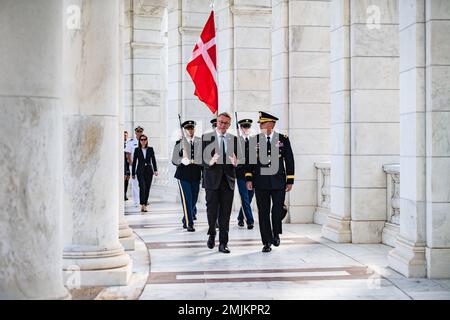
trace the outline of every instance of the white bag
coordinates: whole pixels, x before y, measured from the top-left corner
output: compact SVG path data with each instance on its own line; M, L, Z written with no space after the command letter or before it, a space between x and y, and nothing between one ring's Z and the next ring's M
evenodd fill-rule
M131 183L132 193L133 202L135 205L139 205L140 203L139 188L139 184L137 178L135 179L131 179Z

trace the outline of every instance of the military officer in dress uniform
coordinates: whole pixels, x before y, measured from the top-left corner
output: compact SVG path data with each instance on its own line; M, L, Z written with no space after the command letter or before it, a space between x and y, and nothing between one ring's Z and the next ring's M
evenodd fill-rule
M195 232L194 225L194 220L196 220L196 209L202 173L202 145L200 137L195 137L195 129L196 123L191 120L183 122L182 127L186 132L186 137L176 142L173 150L172 163L177 166L175 177L179 182L179 186L183 210L183 216L182 220L183 226L189 232Z
M258 124L260 124L261 134L251 138L249 147L250 153L249 165L246 168L246 178L248 191L255 189L258 212L261 237L264 246L262 252L270 252L272 244L277 247L281 244L279 235L282 234L282 218L283 208L286 192L291 192L294 182L294 158L289 139L287 135L280 134L274 131L275 124L279 119L265 112L260 112ZM272 213L272 224L271 217L270 213Z
M250 119L244 119L238 122L241 132L240 139L240 143L239 147L241 147L244 154L245 160L245 164L239 165L236 169L236 175L238 188L241 199L241 206L238 217L238 227L244 227L244 217L248 226L247 227L250 231L254 226L254 220L252 211L251 204L254 194L254 190L248 190L246 186L245 171L245 166L249 164L249 146L250 132L253 121Z

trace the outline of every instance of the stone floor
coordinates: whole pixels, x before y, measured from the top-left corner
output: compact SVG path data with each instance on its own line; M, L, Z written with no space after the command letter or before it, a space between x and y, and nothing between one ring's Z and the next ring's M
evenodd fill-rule
M131 253L134 260L134 273L130 287L104 289L96 299L127 299L158 300L172 299L179 300L284 299L288 300L307 299L335 299L339 300L374 299L400 300L409 299L443 299L450 300L450 280L407 279L387 267L387 255L391 248L383 245L336 244L321 237L321 227L317 225L285 225L280 247L276 248L270 253L262 253L258 226L252 230L237 227L236 213L232 213L229 247L232 253L228 255L217 252L217 247L212 251L206 247L207 233L206 214L203 209L199 211L195 234L183 230L180 222L181 214L177 205L171 204L157 203L152 204L149 214L142 215L132 206L127 206L127 220L136 233L137 243L137 250Z

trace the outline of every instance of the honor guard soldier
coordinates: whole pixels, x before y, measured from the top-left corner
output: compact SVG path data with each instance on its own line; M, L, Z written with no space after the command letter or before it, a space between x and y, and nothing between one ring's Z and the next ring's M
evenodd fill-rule
M217 118L213 119L210 121L210 122L212 126L212 128L214 131L217 127Z
M173 151L172 163L177 166L175 177L179 182L179 186L183 211L183 220L182 218L183 227L189 232L195 232L194 225L194 220L196 220L196 207L199 191L202 172L202 145L200 137L195 137L195 129L196 123L191 120L185 122L181 125L187 134L182 139L176 142Z
M255 190L258 211L261 236L264 247L262 252L270 252L272 244L277 247L281 244L279 235L282 234L282 217L286 192L291 192L294 182L294 158L290 142L288 136L274 131L275 124L279 119L265 112L260 112L258 124L260 124L261 134L251 138L250 145L250 163L246 168L246 178L248 190ZM270 214L270 213L272 213L272 224Z
M240 146L244 154L245 160L245 165L239 165L236 169L236 173L237 183L241 200L241 206L238 217L238 227L244 227L244 217L247 224L247 228L250 230L254 228L254 220L252 211L251 204L254 194L254 190L248 190L246 186L245 171L245 166L249 164L249 146L250 132L253 121L250 119L244 119L238 122L241 131L240 140Z

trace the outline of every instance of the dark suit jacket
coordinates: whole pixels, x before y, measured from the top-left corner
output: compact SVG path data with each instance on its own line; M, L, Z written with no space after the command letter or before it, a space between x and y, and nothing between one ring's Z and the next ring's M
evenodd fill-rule
M136 148L134 154L133 162L132 167L132 176L136 176L136 174L148 173L152 174L157 171L157 165L154 150L152 147L148 147L147 150L145 159L142 151L140 148ZM137 168L136 170L136 166L137 164Z
M203 177L203 187L207 190L219 190L222 178L224 175L231 190L234 190L236 177L235 168L231 163L229 157L233 155L233 153L238 157L237 146L237 137L228 133L226 134L227 146L226 164L223 163L223 157L216 132L216 131L204 134L202 138L203 166L204 168ZM219 154L221 156L216 164L210 166L209 163L215 153Z

